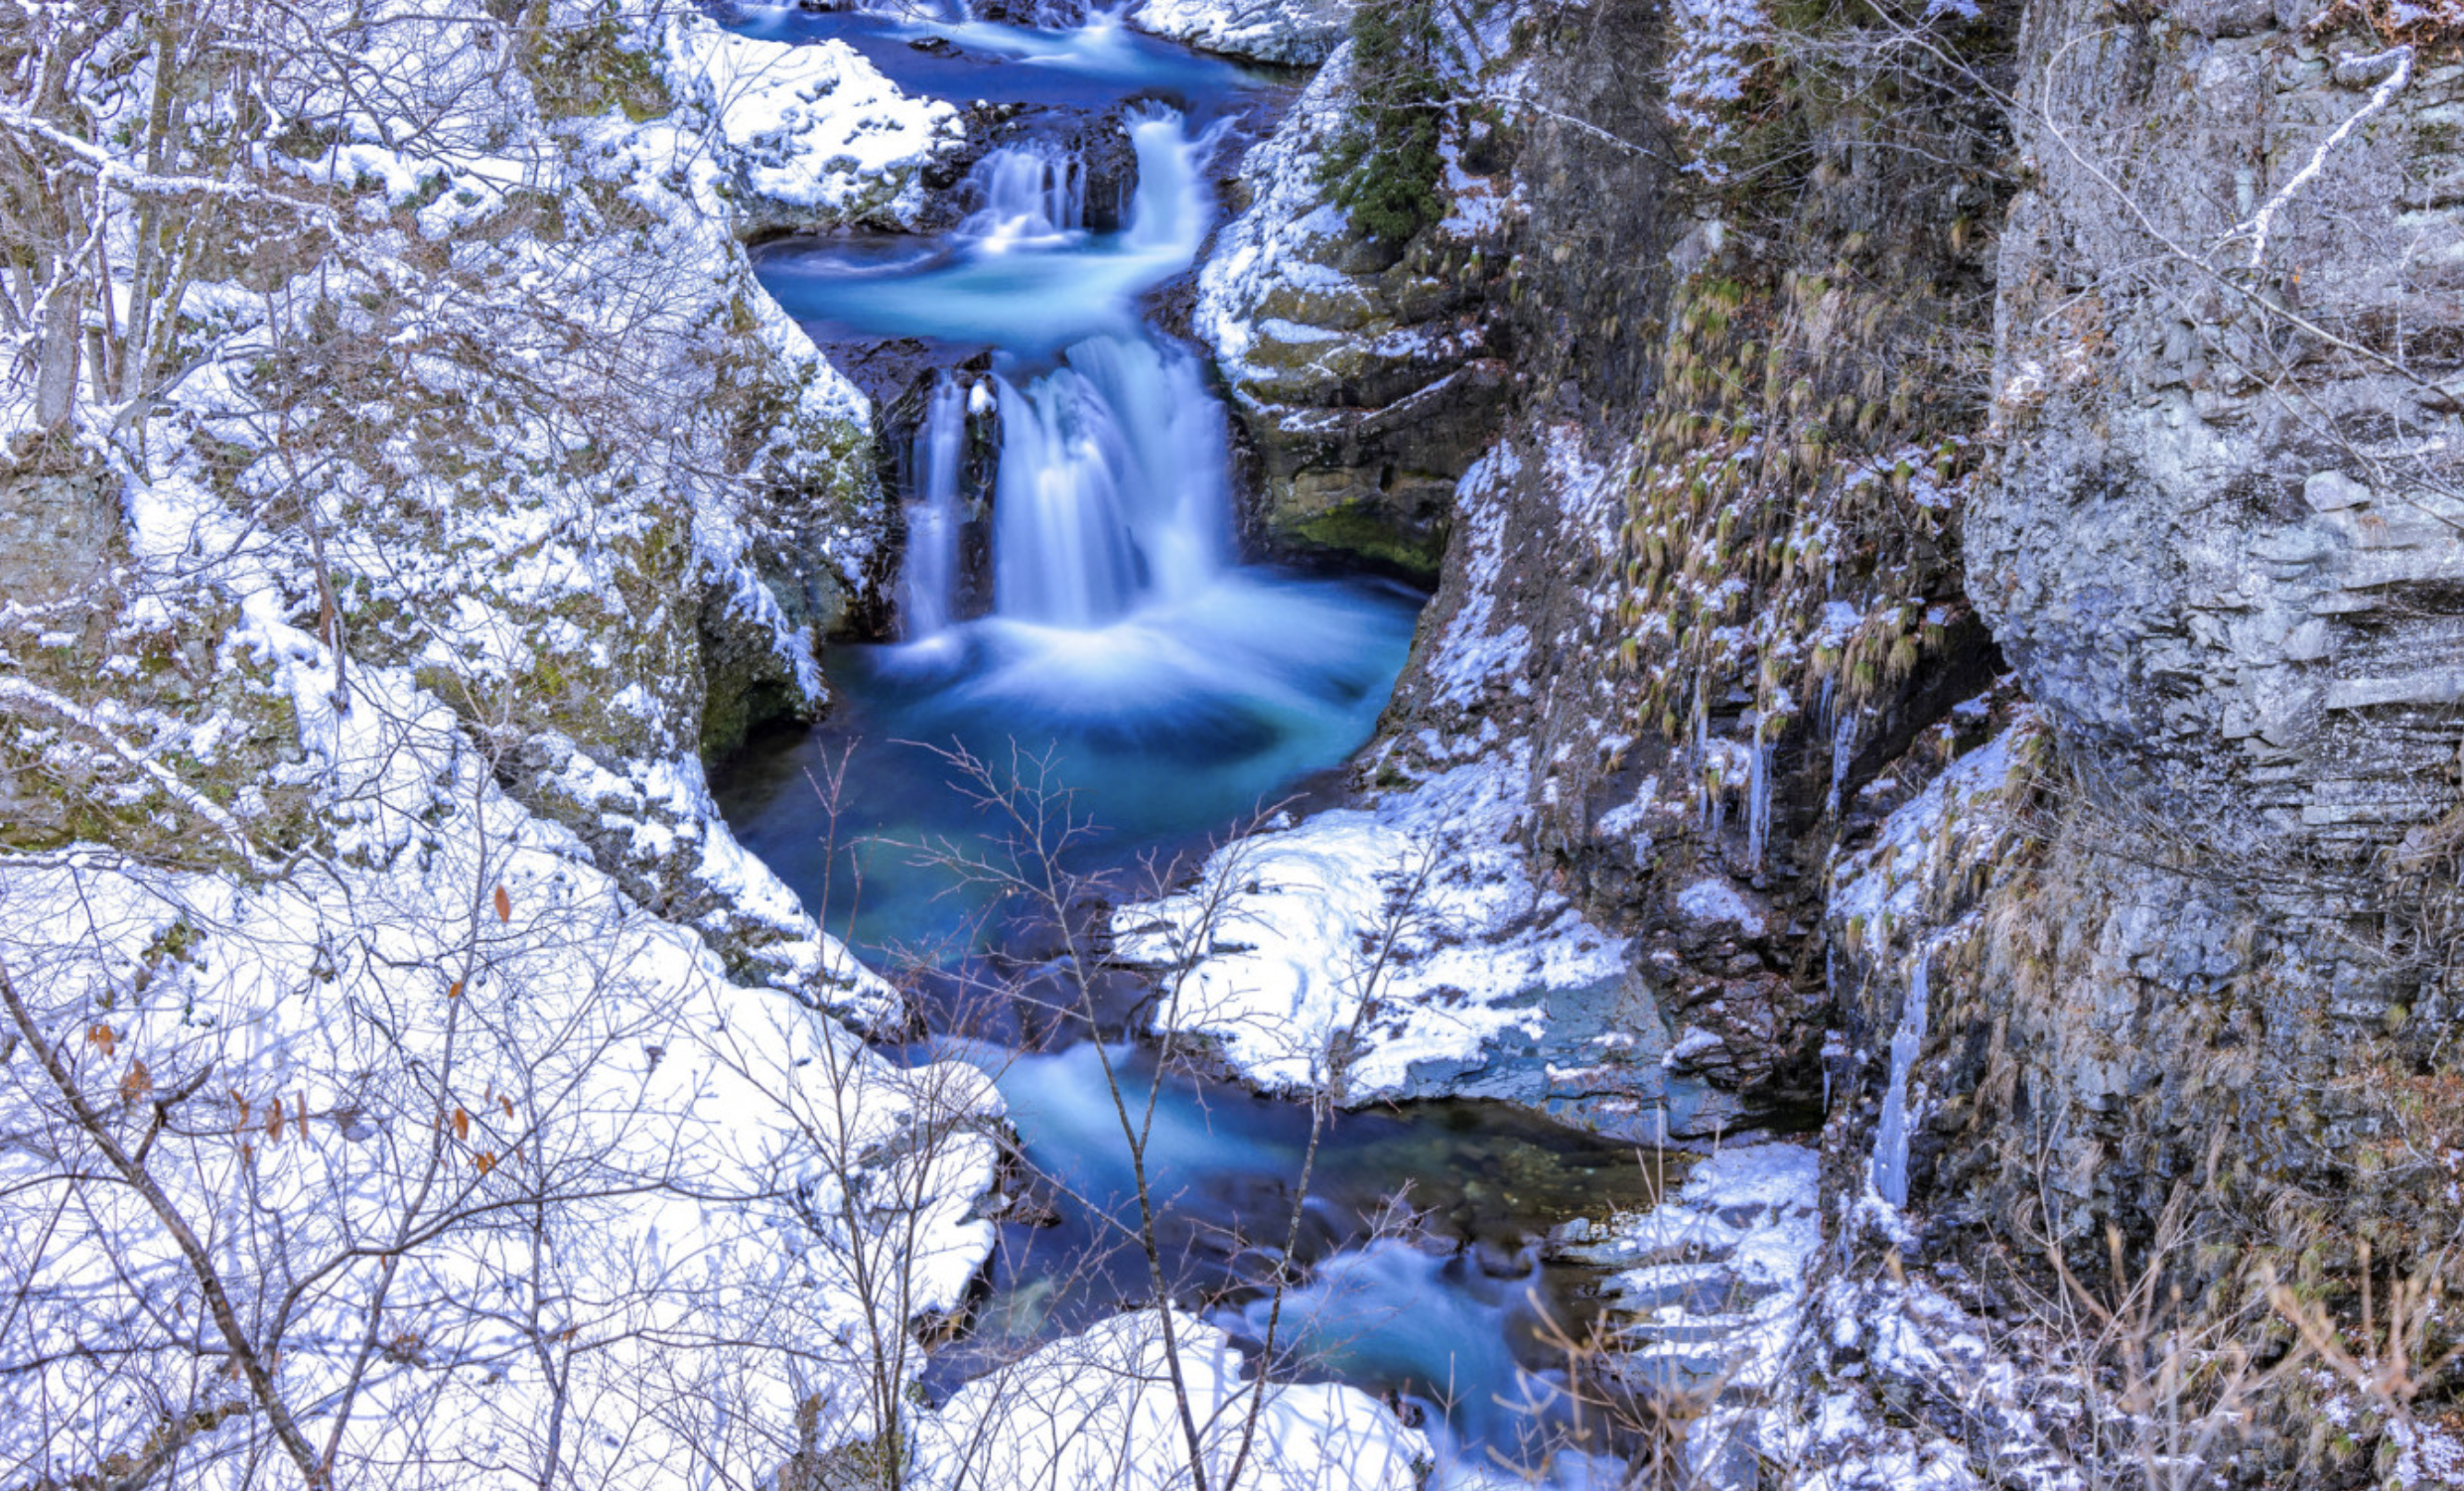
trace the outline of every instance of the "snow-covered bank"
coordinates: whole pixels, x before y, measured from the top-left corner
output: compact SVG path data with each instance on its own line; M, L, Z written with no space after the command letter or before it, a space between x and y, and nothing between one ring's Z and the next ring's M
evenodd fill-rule
M922 1484L936 1491L1168 1491L1193 1485L1186 1425L1195 1425L1209 1485L1225 1485L1236 1462L1243 1467L1238 1485L1266 1491L1418 1491L1435 1457L1428 1440L1367 1393L1340 1384L1269 1385L1243 1380L1247 1365L1228 1333L1190 1316L1174 1313L1168 1348L1162 1316L1152 1310L1121 1315L969 1384L921 1427L915 1458Z
M517 27L479 7L399 3L32 18L62 90L0 117L13 146L50 162L78 235L50 296L102 311L63 381L0 390L0 512L30 499L74 509L81 552L9 524L0 663L0 957L14 1005L0 1028L0 1282L20 1303L0 1326L0 1478L56 1485L173 1455L185 1482L249 1485L286 1458L344 1483L631 1486L758 1482L795 1454L879 1433L918 1367L912 1324L956 1307L992 1241L970 1207L992 1178L994 1112L971 1071L891 1069L821 1009L879 1022L899 1004L719 821L700 759L741 737L753 707L809 711L822 695L812 646L876 581L890 516L875 482L868 405L755 285L740 244L752 188L851 216L946 130L842 58L761 55L654 4L530 6ZM213 71L230 56L263 60L242 88Z
M265 664L224 640L241 609L310 629L356 665L403 665L457 713L519 800L578 833L630 896L712 936L738 974L876 1018L890 1008L784 885L741 850L712 807L698 756L740 740L755 710L810 711L823 695L812 644L877 583L890 518L872 468L869 405L755 284L739 241L764 181L818 222L846 220L950 137L948 108L900 99L854 55L753 42L648 4L607 16L560 8L514 68L479 62L506 39L485 18L414 4L394 8L348 65L383 77L418 61L417 86L341 89L306 68L278 75L281 108L326 130L314 155L267 146L269 192L334 191L342 206L311 236L257 249L242 218L206 219L278 294L245 279L185 281L156 308L191 362L139 405L87 380L73 426L143 438L86 437L79 479L125 534L110 552L133 570L55 607L98 611L110 636L32 617L0 650L23 679L11 702L13 740L94 773L128 825L174 854L193 803L128 761L195 740L193 783L259 839L314 832L292 816L303 781L281 776L291 723L266 709ZM14 798L17 843L60 842L77 816L39 785ZM89 79L106 141L139 127L138 95ZM143 265L142 213L108 213L107 263ZM106 708L124 723L116 746L60 724ZM167 170L216 171L205 142L170 141ZM268 45L316 47L286 30Z
M705 16L689 13L671 20L665 70L682 95L702 109L716 131L713 159L749 216L759 223L814 228L857 220L911 226L923 200L922 171L965 142L959 111L945 100L908 97L847 42L831 39L792 44L745 36L721 28Z
M1500 1040L1537 1041L1547 1020L1547 994L1614 984L1624 976L1624 942L1585 923L1564 898L1534 885L1525 857L1510 838L1527 764L1507 750L1380 795L1366 808L1329 811L1229 844L1210 860L1197 885L1160 902L1123 907L1115 913L1116 955L1126 961L1164 969L1171 993L1155 1014L1158 1028L1210 1036L1236 1070L1265 1089L1300 1092L1336 1081L1344 1102L1363 1103L1410 1093L1418 1064L1459 1070Z
M955 1308L994 1240L971 1206L994 1182L998 1098L967 1068L893 1069L828 1017L732 981L701 940L632 906L569 832L529 814L496 787L450 713L397 669L359 668L346 683L312 638L267 620L255 639L279 655L335 849L263 883L160 869L101 845L0 859L0 966L9 984L12 1051L0 1104L0 1235L15 1311L6 1356L42 1363L12 1381L0 1462L66 1478L174 1423L183 1471L203 1485L250 1485L270 1400L340 1448L340 1467L452 1467L452 1485L669 1486L681 1479L756 1480L799 1448L799 1412L818 1392L832 1407L809 1430L827 1441L878 1434L871 1378L915 1373L906 1322ZM254 1393L214 1365L228 1354L266 1377ZM66 1172L119 1173L131 1183L68 1188Z
M1128 22L1138 29L1209 52L1285 66L1311 66L1322 62L1338 47L1348 26L1355 0L1264 0L1260 3L1228 3L1224 0L1147 0L1128 11Z

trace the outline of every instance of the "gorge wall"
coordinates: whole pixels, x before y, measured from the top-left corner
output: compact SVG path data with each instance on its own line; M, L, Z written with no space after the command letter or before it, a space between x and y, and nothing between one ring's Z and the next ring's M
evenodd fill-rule
M1826 1107L1826 1206L1855 1275L1885 1257L2046 1285L2061 1267L2109 1281L2113 1239L2129 1278L2179 1291L2179 1320L2233 1320L2265 1359L2288 1349L2293 1318L2265 1302L2278 1280L2335 1319L2377 1279L2441 1274L2458 1219L2454 1016L2464 623L2459 623L2457 64L2452 16L2364 6L2035 4L1839 12L1607 2L1585 7L1438 11L1451 87L1438 219L1398 245L1351 228L1308 166L1346 123L1343 54L1252 167L1252 204L1207 272L1212 339L1266 462L1266 530L1382 557L1447 536L1420 649L1391 709L1378 773L1491 737L1529 742L1519 833L1544 881L1626 936L1664 1024L1663 1074L1622 1077L1663 1105L1688 1076L1736 1098L1688 1108L1706 1127ZM2233 1466L2251 1484L2361 1482L2412 1453L2386 1404L2340 1411L2335 1374L2268 1384L2274 1436ZM1876 1155L1883 1161L1906 1226L1874 1222ZM2022 1318L2017 1286L1971 1290L1971 1307ZM1279 278L1245 269L1268 244L1287 252ZM1825 1370L1864 1371L1862 1347L1827 1353Z

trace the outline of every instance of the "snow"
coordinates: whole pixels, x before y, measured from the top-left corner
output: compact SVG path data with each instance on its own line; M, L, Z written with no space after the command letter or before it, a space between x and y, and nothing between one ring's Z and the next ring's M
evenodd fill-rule
M908 177L889 213L894 221L909 220L922 202L916 173L964 139L957 109L942 100L907 98L848 43L832 39L798 45L758 40L724 30L696 14L674 22L670 74L707 107L747 189L779 204L842 213L887 182Z
M1760 1451L1776 1461L1801 1467L1801 1484L1833 1491L1965 1491L1992 1484L2036 1491L2084 1491L2092 1482L2041 1427L2034 1405L2050 1400L2065 1418L2078 1406L2061 1402L2069 1388L2059 1371L2013 1359L1988 1327L1918 1275L1904 1270L1887 1279L1830 1281L1815 1304L1830 1350L1855 1358L1821 1375L1830 1388L1806 1386L1793 1413L1768 1416L1758 1436ZM1961 1432L1948 1437L1934 1424L1958 1423Z
M662 1486L762 1481L796 1445L804 1406L821 1448L876 1432L865 1383L885 1345L900 1399L920 1362L910 1322L956 1308L993 1240L971 1203L993 1183L997 1108L969 1070L889 1066L815 1004L870 1020L896 1010L895 994L829 938L718 818L698 761L700 627L730 618L809 700L821 686L809 645L752 567L773 487L842 501L808 558L861 586L879 534L864 399L755 286L738 239L751 191L789 197L805 210L894 213L900 173L953 138L947 107L901 99L851 54L767 52L657 6L555 4L543 24L584 39L603 18L679 98L671 112L550 117L483 7L390 0L350 9L350 45L313 52L338 70L267 68L249 107L317 142L309 155L240 134L268 172L336 187L332 252L294 276L292 255L250 259L249 281L191 283L166 334L194 363L150 405L116 406L88 381L76 420L127 516L123 603L98 694L10 637L0 711L95 783L90 801L141 810L179 870L89 845L0 857L0 963L85 1091L178 1097L149 1166L223 1274L311 1434L340 1433L342 1482L382 1461L387 1484ZM61 1172L107 1166L31 1060L0 1072L0 1283L19 1302L4 1335L13 1376L0 1462L66 1484L198 1409L207 1424L181 1453L184 1485L255 1484L274 1445L205 1329L195 1272L133 1190L83 1185L65 1214ZM68 79L113 182L150 88L135 46ZM285 385L286 347L364 347L372 367ZM135 216L113 204L99 262L131 265ZM312 31L342 14L318 0L250 16ZM185 104L201 132L234 124L211 89ZM150 1116L134 1096L107 1117L135 1147ZM320 570L331 571L339 617L321 616Z
M1835 863L1829 916L1840 922L1859 919L1878 928L1886 917L1902 922L1918 913L1928 886L1928 876L1916 872L1937 850L1945 824L1956 819L1969 801L1997 796L2014 766L2013 737L2032 726L2022 720L1952 764L1912 800L1884 821L1874 842Z
M1787 1382L1798 1355L1808 1297L1808 1272L1822 1247L1818 1154L1793 1144L1726 1145L1696 1165L1676 1192L1651 1212L1615 1216L1568 1253L1611 1267L1637 1259L1647 1261L1618 1271L1600 1288L1607 1300L1685 1298L1697 1304L1658 1304L1621 1328L1621 1343L1642 1368L1707 1361L1723 1391L1743 1396L1775 1392ZM1736 1428L1732 1409L1720 1408L1701 1443L1714 1444Z
M1497 683L1518 684L1533 640L1529 628L1520 622L1498 625L1495 618L1500 603L1509 526L1507 513L1509 488L1522 470L1521 458L1510 445L1500 443L1475 461L1456 484L1456 520L1466 556L1464 598L1426 666L1438 703L1457 708L1471 708Z
M1548 992L1595 987L1624 976L1626 943L1586 923L1563 895L1534 885L1523 850L1508 840L1522 806L1529 758L1519 746L1381 795L1370 808L1332 810L1231 843L1209 860L1194 886L1160 901L1121 907L1112 917L1118 958L1164 971L1155 1028L1209 1037L1248 1080L1263 1088L1298 1092L1337 1081L1342 1101L1355 1104L1408 1092L1417 1062L1475 1062L1494 1042L1536 1037L1546 1024Z
M1200 270L1191 328L1214 351L1224 376L1233 386L1274 379L1276 368L1249 360L1261 338L1273 336L1261 309L1279 289L1328 331L1352 329L1366 319L1371 302L1361 286L1320 260L1337 250L1348 229L1347 214L1327 201L1313 166L1319 152L1342 126L1349 81L1349 49L1346 45L1318 70L1274 135L1251 151L1240 172L1252 195L1252 205L1220 230Z
M1129 11L1129 23L1138 29L1207 51L1269 63L1308 67L1324 61L1343 39L1354 0L1146 0Z
M1361 357L1402 360L1425 386L1437 371L1457 363L1482 337L1478 327L1449 328L1451 338L1403 325L1373 276L1346 272L1358 250L1347 211L1335 203L1319 167L1327 149L1353 125L1352 56L1348 42L1334 49L1277 128L1242 162L1241 177L1250 205L1222 229L1200 272L1191 329L1212 350L1237 399L1284 404L1295 385L1357 385ZM1506 45L1521 7L1509 0L1439 0L1434 13L1440 35L1437 68L1455 98L1474 99L1508 120L1523 106L1520 77L1511 69ZM1482 176L1464 166L1464 148L1494 126L1476 108L1451 111L1441 129L1439 189L1447 210L1431 230L1471 246L1489 246L1530 210L1519 182L1506 175ZM1313 0L1273 0L1265 7L1226 7L1221 0L1149 0L1132 24L1169 34L1193 37L1191 16L1226 18L1217 24L1248 24ZM1349 5L1314 0L1314 8L1334 17L1338 30ZM1320 399L1290 399L1297 422Z
M625 1435L571 1435L565 1473L588 1485L664 1487L708 1470L750 1479L793 1447L798 1405L826 1378L861 1405L867 1323L955 1308L993 1241L970 1205L993 1184L997 1155L980 1079L954 1068L892 1069L824 1016L729 981L702 941L631 906L570 841L502 796L445 709L395 669L355 669L342 711L329 657L307 636L259 616L257 644L281 658L337 850L261 884L155 870L99 848L0 859L6 966L38 1028L87 1090L184 1092L179 1123L150 1137L155 1181L200 1228L216 1268L241 1295L330 1271L261 1340L296 1411L358 1394L342 1438L346 1465L402 1457L461 1463L460 1486L536 1484L540 1432L559 1398ZM0 1149L0 1248L26 1312L12 1348L50 1356L0 1439L11 1464L144 1437L148 1400L115 1384L186 1381L195 1358L186 1333L121 1320L138 1296L174 1316L195 1304L195 1277L132 1188L88 1188L64 1212L52 1187L24 1184L84 1146L30 1063L12 1061L1 1097L12 1133L46 1132L42 1145ZM197 1442L183 1463L202 1485L243 1483L251 1418ZM416 1343L367 1360L358 1350L375 1274L363 1242L388 1238L384 1316ZM131 1354L53 1352L53 1343L100 1339ZM854 1409L827 1432L871 1431ZM897 1142L920 1123L934 1126L930 1146Z
M1183 1313L1170 1316L1176 1353L1167 1347L1162 1315L1152 1310L1117 1316L967 1385L917 1429L916 1483L930 1491L1171 1491L1196 1484L1170 1374L1175 1356L1211 1485L1225 1485L1246 1437L1251 1445L1238 1485L1260 1491L1416 1491L1435 1456L1429 1441L1365 1392L1341 1385L1266 1385L1243 1381L1245 1362L1227 1332Z
M1747 936L1761 936L1765 928L1764 920L1729 881L1714 876L1694 881L1678 892L1675 903L1685 915L1705 923L1733 922Z
M1718 154L1733 134L1739 105L1745 101L1752 74L1764 56L1772 34L1771 22L1755 0L1679 0L1675 8L1676 47L1668 84L1670 117L1696 135L1697 152L1684 168L1713 181L1725 180L1726 169Z

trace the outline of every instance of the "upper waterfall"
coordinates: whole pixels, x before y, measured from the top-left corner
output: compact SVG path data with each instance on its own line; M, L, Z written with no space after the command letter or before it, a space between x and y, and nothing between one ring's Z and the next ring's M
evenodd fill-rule
M1002 444L995 503L996 610L1006 617L1084 628L1120 618L1145 600L1186 600L1212 581L1221 567L1230 523L1224 467L1227 440L1224 415L1192 357L1146 339L1106 336L1070 347L1064 364L1024 386L1000 382Z
M798 319L863 338L912 337L946 343L988 345L1027 365L1093 336L1146 337L1139 297L1191 267L1214 215L1215 200L1203 166L1220 138L1220 125L1194 130L1178 112L1156 107L1128 125L1139 173L1125 232L1090 235L1063 218L1083 219L1083 166L1058 159L1056 146L1011 147L988 156L973 181L980 204L946 243L930 253L907 248L885 269L881 247L857 248L840 239L802 240L768 249L758 259L764 283Z

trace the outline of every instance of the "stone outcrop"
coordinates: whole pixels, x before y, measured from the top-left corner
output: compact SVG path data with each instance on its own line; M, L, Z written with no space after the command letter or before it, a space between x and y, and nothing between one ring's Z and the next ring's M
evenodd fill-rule
M1289 66L1307 66L1323 62L1341 42L1356 0L1146 0L1128 14L1129 23L1141 30L1203 50L1259 62Z
M1350 76L1346 52L1322 68L1273 137L1247 157L1234 191L1241 213L1223 229L1200 274L1193 328L1210 344L1261 467L1257 523L1270 544L1290 552L1351 556L1424 581L1435 578L1444 543L1452 487L1498 431L1510 391L1502 292L1494 279L1522 214L1505 170L1505 132L1481 122L1451 124L1442 189L1450 210L1401 249L1369 240L1334 202L1320 171L1324 152L1349 122Z
M1949 752L1919 740L1980 739L1984 717L1952 714L1992 687L2000 660L1960 592L1958 517L1986 410L1959 379L1987 349L1994 157L2000 142L1947 78L1927 79L1917 106L1880 120L1844 105L1875 84L1856 46L1800 56L1755 129L1709 143L1632 85L1702 43L1639 5L1590 13L1532 12L1516 24L1525 66L1506 104L1499 200L1514 204L1509 252L1484 268L1500 325L1485 335L1513 352L1505 437L1452 494L1444 570L1387 724L1405 753L1418 738L1530 740L1526 834L1546 875L1605 924L1631 936L1668 1029L1666 1097L1709 1090L1701 1134L1747 1111L1773 1119L1813 1111L1822 1091L1817 1052L1830 1017L1819 931L1826 856L1927 776ZM1963 32L1957 54L1986 64L2006 55L2014 15ZM1745 175L1740 162L1760 151L1790 164Z
M2215 826L2230 841L2294 838L2335 854L2368 853L2455 805L2464 629L2449 613L2464 566L2464 452L2456 447L2453 375L2464 366L2464 200L2456 195L2464 68L2434 48L2386 50L2358 26L2325 26L2309 7L2198 7L2094 33L2089 6L2044 0L2029 11L2020 148L2034 169L2002 240L1995 376L1998 470L1970 514L1970 591L2035 696L2102 769L2134 779L2153 803Z
M781 165L712 153L683 168L705 98L709 23L697 20L652 46L612 27L564 35L489 78L491 119L520 119L540 189L529 196L459 184L452 160L392 160L348 189L367 238L324 265L259 253L249 272L316 287L298 300L248 296L180 334L295 351L238 356L205 396L187 386L123 432L130 454L30 450L0 491L0 560L20 621L0 643L0 845L38 851L87 839L165 865L252 875L334 847L350 807L320 799L333 715L388 709L420 690L460 722L454 750L479 752L502 787L571 853L587 852L634 902L704 934L739 976L830 1005L858 984L847 958L718 820L701 768L764 716L808 714L823 698L813 645L870 600L890 532L865 404L754 284L725 181ZM346 278L390 257L409 268L382 290ZM300 682L316 667L333 670L321 693Z

